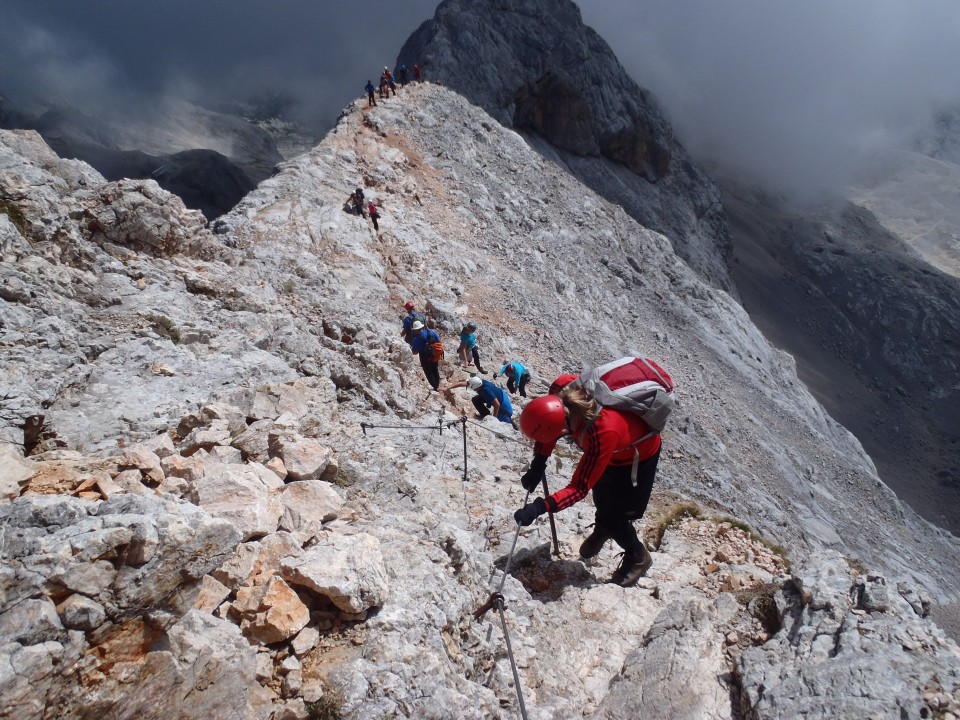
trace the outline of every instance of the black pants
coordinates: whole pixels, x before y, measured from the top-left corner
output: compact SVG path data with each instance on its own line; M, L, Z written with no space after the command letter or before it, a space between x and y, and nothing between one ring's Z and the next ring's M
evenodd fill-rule
M631 480L632 464L623 466L608 466L593 490L593 497L596 508L595 522L597 527L605 530L618 545L627 552L639 553L643 546L633 525L634 521L642 517L646 509L652 490L659 458L659 450L656 455L639 463L637 471L637 485L633 485Z
M378 223L379 215L378 213L374 213L370 215L371 220L372 220L375 231L379 231Z
M513 377L508 377L507 384L509 392L513 393L519 390L519 394L523 397L526 397L525 388L530 379L530 373L524 373L519 380L519 385L516 384Z
M480 373L485 373L481 365L480 358L477 346L474 346L471 351L474 363L476 367Z
M481 420L492 413L488 406L481 397L479 395L472 397L472 402Z
M420 362L427 380L434 390L438 390L440 382L439 363L430 361L425 359L425 354L421 353L420 356Z
M377 104L374 96L374 92L370 91L368 94L368 106L374 106Z

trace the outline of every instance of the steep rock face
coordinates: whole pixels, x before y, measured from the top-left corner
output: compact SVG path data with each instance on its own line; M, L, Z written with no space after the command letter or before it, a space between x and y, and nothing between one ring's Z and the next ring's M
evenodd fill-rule
M735 243L734 275L748 311L767 336L796 356L800 374L829 412L859 437L887 484L922 515L955 533L960 533L960 390L955 382L960 368L960 280L940 272L912 254L902 241L877 223L869 212L847 203L832 212L795 212L764 196L730 184L726 199Z
M726 520L676 520L676 501L694 499L710 514L738 517L808 562L795 579L841 572L853 588L862 574L820 560L829 545L904 587L910 610L874 589L849 613L881 613L907 628L951 694L955 646L925 617L928 592L940 608L956 597L960 547L903 507L881 483L856 440L829 418L797 379L791 358L771 347L729 296L706 285L673 253L668 241L598 197L469 102L443 88L421 84L370 109L352 105L320 146L283 166L209 232L169 194L143 183L107 183L82 163L60 161L31 133L0 133L0 198L6 205L1 283L14 290L0 302L1 437L30 477L14 481L24 494L73 494L74 498L15 498L18 532L0 534L0 547L38 577L25 584L0 567L7 606L0 620L0 674L32 716L57 716L61 697L86 714L118 712L130 696L134 714L181 699L199 716L221 692L241 718L304 717L322 699L349 717L516 717L518 697L497 616L476 623L472 614L497 585L516 531L511 512L525 500L517 480L531 447L504 423L460 418L471 406L465 390L431 394L398 331L403 300L412 299L434 313L450 357L461 321L477 320L484 361L518 356L535 372L531 393L542 391L555 374L623 354L640 353L662 359L682 388L661 461L653 504L641 527L655 557L649 577L630 590L604 583L618 562L610 543L587 565L575 553L594 518L589 500L556 515L562 557L550 557L546 518L521 533L503 590L520 682L532 718L632 717L664 704L695 717L736 717L741 694L760 685L767 669L808 655L786 640L736 686L731 674L742 651L780 638L782 618L769 603L789 574L776 554ZM153 563L167 593L138 617L115 613L114 574L134 578ZM198 544L145 515L180 515L197 528L220 528L217 545L183 575L168 572ZM88 224L122 200L139 218L159 214L181 229L169 234L117 218L110 236ZM382 209L380 232L342 206L358 182ZM884 678L930 708L919 679L892 665ZM576 455L562 447L548 471L553 489L570 482ZM122 586L125 610L159 594L143 581ZM697 664L692 672L658 673L647 662L652 658ZM878 658L902 654L896 635ZM304 497L325 501L325 509L298 507ZM467 377L447 363L444 382ZM181 250L171 253L157 239L170 236ZM116 509L108 523L95 507Z
M428 80L441 82L472 100L504 125L541 137L548 145L540 149L566 167L594 191L625 208L639 222L668 236L677 251L702 277L715 286L732 290L725 262L729 247L719 190L678 143L653 98L627 75L604 40L583 24L578 7L570 0L447 0L438 7L434 18L415 31L401 49L396 64L421 64Z

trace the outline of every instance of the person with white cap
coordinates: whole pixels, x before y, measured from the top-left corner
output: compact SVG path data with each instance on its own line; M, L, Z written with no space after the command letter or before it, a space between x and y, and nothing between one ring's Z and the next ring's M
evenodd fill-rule
M427 328L421 320L417 319L412 322L411 327L412 340L410 345L412 353L419 354L421 366L427 379L434 391L438 390L440 382L439 364L444 354L442 344L438 335L435 330Z
M504 389L491 381L473 375L467 380L449 385L448 390L465 387L477 393L471 400L481 420L491 414L502 422L512 424L513 408L508 396Z

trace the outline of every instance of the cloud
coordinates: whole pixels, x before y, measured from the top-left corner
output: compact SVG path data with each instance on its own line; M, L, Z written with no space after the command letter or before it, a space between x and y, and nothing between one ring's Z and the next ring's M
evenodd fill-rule
M907 142L937 104L960 97L960 7L955 0L735 0L578 0L585 20L608 41L627 70L641 86L652 90L675 125L679 137L694 154L784 190L809 193L845 184L862 156ZM268 91L297 98L302 120L319 127L330 127L341 110L384 65L391 65L407 36L435 12L437 0L369 0L361 4L289 0L163 0L159 2L46 0L6 4L0 32L5 61L0 64L0 93L14 96L32 93L92 109L117 108L147 112L164 96L179 96L206 105Z
M730 3L711 0L578 0L584 19L608 41L629 73L642 86L652 90L675 125L680 138L694 154L788 192L810 193L845 185L861 160L880 149L907 145L937 105L960 99L960 5L950 0L842 0L806 0L801 3L778 0L739 0Z
M124 95L125 102L146 105L169 94L210 105L225 99L245 99L254 93L273 92L297 97L306 120L330 126L341 110L385 64L391 66L404 40L419 24L433 15L437 0L406 0L402 3L372 0L360 4L323 2L312 0L203 0L164 0L148 3L113 0L80 3L75 0L45 0L41 2L10 3L5 9L0 38L5 57L0 66L0 92L15 97L33 94L94 109L110 95Z

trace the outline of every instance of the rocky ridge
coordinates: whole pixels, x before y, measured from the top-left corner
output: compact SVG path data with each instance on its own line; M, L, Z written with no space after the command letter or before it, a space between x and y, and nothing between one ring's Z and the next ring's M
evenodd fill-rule
M620 206L639 223L668 237L679 255L708 283L735 293L727 267L730 244L719 188L679 143L652 95L629 77L606 42L595 31L583 24L579 8L570 0L447 0L439 4L434 17L412 34L398 54L397 65L420 63L429 81L437 81L462 94L506 126L528 135L532 146L568 170L599 195Z
M597 197L479 110L443 88L420 84L373 109L351 106L321 146L286 164L210 232L199 217L148 180L107 183L85 164L57 159L32 132L0 134L2 411L4 448L0 650L6 716L166 716L181 702L188 716L219 712L234 717L305 717L326 704L351 717L513 717L517 697L496 617L473 621L513 540L512 510L524 499L516 479L530 453L525 443L496 421L467 422L469 464L463 466L459 417L466 395L431 396L397 331L397 310L406 298L424 299L448 342L466 317L479 321L484 358L520 356L547 382L559 371L634 351L664 360L681 387L681 404L669 434L647 530L662 537L649 578L630 591L602 583L617 561L609 546L590 567L575 559L575 549L593 516L588 502L557 515L563 557L550 560L545 522L524 531L505 589L506 615L531 718L634 716L794 717L801 707L825 714L952 712L958 702L958 647L924 616L956 598L957 543L898 504L851 435L830 420L796 379L791 359L771 347L729 296L702 283L660 237ZM380 235L341 206L359 180L383 210ZM738 517L787 550L795 566L788 571L779 556L721 516ZM695 501L718 519L680 519L673 493ZM445 426L443 434L361 427L360 423ZM561 451L549 481L565 483L576 456ZM843 688L826 681L851 668ZM872 654L872 672L854 670ZM188 517L192 533L174 531Z

